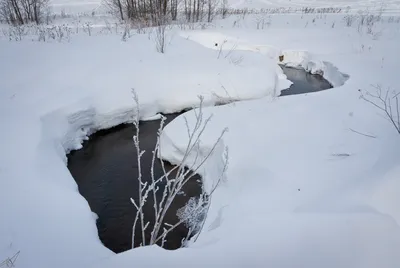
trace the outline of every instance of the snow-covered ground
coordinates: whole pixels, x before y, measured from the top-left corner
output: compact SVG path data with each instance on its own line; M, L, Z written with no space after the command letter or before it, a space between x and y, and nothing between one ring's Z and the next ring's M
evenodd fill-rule
M365 1L357 0L231 0L227 2L233 8L251 8L258 9L262 8L266 9L271 8L280 8L285 7L294 9L307 7L310 8L317 8L336 7L356 11L368 8L368 9L375 10L379 9L382 5L392 12L395 10L398 11L399 9L399 0L388 0L384 1L380 0L363 0Z
M20 251L16 267L203 267L374 267L400 268L400 194L400 138L393 127L376 108L360 99L359 89L372 90L371 85L381 84L383 88L398 89L400 23L390 22L388 16L375 24L370 35L365 27L359 30L356 21L352 27L346 27L342 15L310 15L272 15L265 29L256 30L255 17L230 17L202 30L169 30L165 55L156 52L152 33L134 34L124 43L120 35L97 26L90 35L81 29L71 34L70 40L38 42L34 30L21 41L9 41L5 36L0 39L0 116L1 120L0 185L0 261ZM189 248L173 251L165 251L156 247L140 248L116 255L102 245L97 234L95 218L67 168L65 155L69 150L80 148L82 140L93 131L130 121L133 113L132 87L138 92L141 104L141 118L146 119L159 113L177 111L198 104L198 95L204 95L206 105L235 100L243 100L229 105L205 108L204 112L214 116L201 144L206 148L226 126L229 130L222 142L229 147L230 156L226 182L215 192L206 225L198 241ZM336 88L316 93L276 98L281 90L290 85L276 63L282 53L285 63L302 67L313 72L322 73ZM181 160L186 134L181 116L168 125L163 134L163 157L172 162ZM219 166L222 150L218 150L201 172L206 183L211 181ZM192 122L193 112L183 114Z

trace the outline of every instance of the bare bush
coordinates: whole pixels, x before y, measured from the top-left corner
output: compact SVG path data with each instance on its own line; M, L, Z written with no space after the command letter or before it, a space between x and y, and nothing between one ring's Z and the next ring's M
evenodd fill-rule
M8 29L9 30L3 30L3 34L6 36L8 36L9 41L20 41L28 34L28 30L26 26L22 25L18 25L14 26L10 26Z
M159 24L155 29L155 35L154 35L156 47L157 52L161 53L165 53L166 45L166 29L167 25L163 24Z
M351 27L356 19L356 16L351 14L349 15L344 16L344 20L346 24L347 27Z
M9 38L9 41L20 41L27 36L32 37L32 41L35 41L34 37L37 37L36 41L43 42L52 41L52 40L60 42L65 41L70 41L72 30L68 25L61 25L49 27L50 26L36 25L27 26L25 25L19 25L17 26L11 26L7 29L3 29L3 34Z
M46 21L46 12L48 9L48 0L0 0L0 21L4 21L9 24L16 25L21 25L32 22L39 24Z
M370 14L368 10L364 11L359 11L358 14L358 31L361 35L364 31L368 34L370 34L374 36L378 36L381 34L376 34L374 31L374 27L377 22L381 21L381 13L377 14Z
M239 9L229 8L226 9L226 15L240 15L244 17L248 14L291 14L298 13L302 14L302 19L304 14L317 14L317 18L323 18L323 15L330 14L341 13L343 12L342 8L338 7L313 8L309 7L301 7L297 8L287 7L279 7L275 8L243 8ZM221 9L219 9L218 14L221 14Z
M366 91L359 90L361 94L360 98L377 108L381 111L383 111L385 116L391 124L395 127L396 131L400 134L400 116L399 97L398 97L400 93L387 89L383 90L381 85L373 85L375 92L373 93Z
M83 25L83 29L85 33L86 32L90 37L92 34L92 26L91 22L87 22Z
M260 29L264 29L266 25L267 26L269 27L271 23L270 16L266 16L265 14L257 14L255 17L256 26L257 30Z
M215 151L227 129L224 129L212 147L206 152L200 152L200 141L202 136L212 117L203 118L202 106L204 98L200 97L200 105L198 110L194 110L196 121L192 130L185 117L188 137L188 143L183 156L181 164L176 166L167 172L162 161L160 160L163 171L163 175L157 179L154 174L154 166L157 156L161 155L160 137L164 123L165 118L162 118L158 132L156 144L152 154L151 177L150 183L142 181L141 158L145 152L140 149L139 135L140 131L139 121L140 117L139 102L137 94L133 91L134 99L136 103L136 111L134 121L136 132L133 139L137 154L138 177L137 178L139 187L138 192L139 195L138 200L130 199L136 210L136 213L133 224L132 241L132 248L137 245L136 240L140 241L139 246L153 245L157 244L164 246L168 234L180 225L185 224L189 230L187 238L183 241L183 245L192 237L198 235L202 229L211 200L212 195L220 183L225 173L228 163L228 155L226 150L222 173L220 177L216 179L210 190L206 191L197 198L191 198L185 206L177 211L178 222L172 224L165 221L165 216L176 196L180 194L184 185L193 178L198 171ZM153 199L153 215L144 215L144 207L149 199ZM156 194L160 190L162 194ZM150 231L150 237L146 236ZM134 237L140 235L140 238ZM175 175L171 174L175 171Z
M217 59L219 59L223 53L222 54L223 48L223 47L227 42L227 40L224 40L223 42L219 44L217 43L216 44L217 47L219 45L218 56L217 54Z
M59 42L62 42L63 40L70 41L70 37L72 32L72 29L69 27L65 25L61 25L63 26L55 26L47 28L47 34L49 38L55 40Z
M233 21L232 28L238 27L236 28L239 28L241 27L241 23L242 19L239 17L238 17Z
M130 31L130 27L129 23L126 23L124 28L124 32L123 32L121 40L125 42L127 41L127 39L131 37Z
M229 8L228 4L228 0L222 0L221 11L222 18L225 19L228 14Z
M108 33L112 34L111 33L113 32L112 27L109 21L107 20L103 21L105 22L105 26L103 30L103 32Z

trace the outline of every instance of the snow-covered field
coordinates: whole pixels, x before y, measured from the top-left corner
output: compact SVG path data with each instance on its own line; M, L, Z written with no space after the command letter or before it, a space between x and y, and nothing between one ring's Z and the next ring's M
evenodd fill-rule
M387 13L400 13L400 0L323 0L228 0L229 7L237 9L247 8L250 9L263 9L286 8L290 8L293 10L304 8L306 7L311 8L317 8L336 7L355 12L366 9L373 10L380 10L382 6ZM102 6L102 0L52 0L50 1L53 11L56 13L64 12L68 14L82 13L91 14L92 12L99 13L104 13L105 10Z
M165 55L156 52L152 32L133 33L125 42L121 40L121 33L104 29L105 25L94 26L90 35L81 28L73 29L69 40L39 42L34 29L20 41L9 41L7 36L0 37L0 116L1 120L0 185L0 261L19 252L16 267L272 267L303 267L400 268L400 150L400 136L379 110L361 99L359 90L374 90L371 86L379 84L385 89L398 90L400 22L385 15L369 32L365 26L359 29L357 21L349 28L341 15L309 15L271 15L265 28L257 30L255 16L232 16L201 29L191 30L169 29ZM156 247L139 248L116 255L102 245L98 237L95 223L96 219L67 169L65 154L72 149L77 149L90 132L131 121L133 110L132 87L139 93L142 120L162 112L174 112L198 104L198 95L203 95L207 106L226 101L242 100L231 104L203 109L206 114L215 114L201 143L205 148L214 141L224 127L230 128L222 142L229 148L229 167L226 181L215 191L205 228L198 241L190 247L174 251L166 251ZM316 93L276 98L281 90L291 85L278 66L278 56L283 54L285 63L322 73L336 88ZM172 162L180 162L186 139L186 132L181 115L167 126L162 137L162 157ZM201 172L207 185L220 168L222 150L218 150ZM289 4L303 3L307 6L333 6L340 3L323 1L303 2L291 0ZM375 6L379 1L354 1L354 7ZM58 2L61 6L95 4L91 2ZM386 1L396 12L400 5L395 1ZM270 0L262 3L273 6L279 2ZM193 123L192 111L184 114ZM247 2L238 2L238 6L251 5Z

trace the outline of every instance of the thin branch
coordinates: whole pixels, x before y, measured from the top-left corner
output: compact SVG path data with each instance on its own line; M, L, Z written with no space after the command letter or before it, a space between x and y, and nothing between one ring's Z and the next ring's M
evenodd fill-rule
M140 148L139 136L140 132L139 122L140 116L139 98L135 90L133 89L132 88L133 97L136 104L136 111L134 125L136 129L136 133L134 137L133 138L138 157L137 156L138 174L139 190L138 188L139 194L139 205L140 203L139 210L136 212L139 214L140 226L141 224L142 242L143 246L147 245L146 244L145 240L144 227L144 218L142 196L142 177L141 162L141 158L143 154ZM135 230L132 231L135 232Z
M372 94L367 91L364 95L361 90L359 90L361 93L360 98L369 103L372 105L385 113L386 117L391 123L395 128L398 133L400 134L400 113L398 101L398 97L397 97L399 93L395 94L392 98L389 97L389 89L386 90L385 95L386 96L382 97L382 87L379 85L371 85L372 87L376 89L376 95ZM396 108L397 120L393 115L393 108L391 103L391 99L395 98L393 99L396 99ZM370 98L377 100L375 101L368 98ZM382 103L381 105L377 103Z
M351 128L349 128L349 130L355 133L368 137L373 138L378 138L376 136L365 134L357 131Z
M158 146L159 148L160 139L160 135L157 135L157 139L155 147L153 153L152 157L151 170L151 174L152 186L155 187L156 183L155 184L154 169L155 161L157 153L156 154ZM153 195L154 209L155 217L157 216L158 212L157 201L156 194L156 190L153 190ZM160 122L160 125L158 130L157 133L161 133L160 132L162 129L165 121L165 117L163 115Z

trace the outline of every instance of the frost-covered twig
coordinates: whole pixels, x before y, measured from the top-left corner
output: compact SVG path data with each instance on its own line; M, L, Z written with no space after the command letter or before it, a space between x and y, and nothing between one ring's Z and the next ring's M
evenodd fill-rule
M142 196L143 192L142 172L141 169L141 158L145 151L140 150L140 145L139 136L140 130L139 126L140 114L139 99L137 94L134 89L132 91L134 100L136 104L136 111L135 115L134 124L136 132L134 138L133 136L134 145L136 149L137 155L138 174L139 194L139 204L135 205L138 211L135 220L134 226L136 225L137 217L138 219L139 217L142 236L142 245L144 246L146 245L145 241L144 228L144 217L143 208L144 202L147 200L143 200L144 197ZM133 235L134 237L135 230L134 228L133 231ZM131 243L134 243L134 239L133 242Z
M390 92L390 88L383 91L381 85L371 85L375 90L375 94L368 91L363 92L362 90L358 90L361 92L360 98L364 100L380 110L383 111L386 117L391 123L395 127L396 131L400 134L400 118L399 95L400 93L394 92ZM395 107L392 106L393 100L395 103Z
M200 97L200 106L198 111L194 110L195 118L196 116L196 122L193 130L189 130L189 126L187 125L189 135L188 140L189 140L183 156L182 161L179 167L174 180L168 184L169 188L169 193L165 200L165 204L160 211L161 212L159 216L156 220L155 229L152 236L151 241L155 243L159 240L157 237L158 233L167 211L178 193L179 193L184 185L193 177L197 170L201 167L214 151L217 144L219 143L226 131L226 129L222 131L221 135L214 144L208 155L207 154L204 158L193 172L191 176L187 177L188 173L189 172L185 172L186 163L187 159L192 152L195 147L198 147L198 144L203 133L212 117L212 115L208 117L204 122L202 109L203 103L203 97ZM187 119L185 122L187 123Z
M0 262L0 267L8 267L6 268L13 267L17 267L15 266L16 260L17 260L20 253L20 251L19 251L16 253L11 257L6 258L4 261Z
M223 136L228 129L224 129L221 134L206 154L200 152L200 140L212 117L211 115L204 120L202 108L204 99L200 97L200 103L199 108L194 110L196 120L193 129L190 128L186 118L185 119L188 136L188 142L180 164L167 171L162 160L160 161L163 174L157 178L154 173L154 168L156 161L156 157L161 155L160 138L165 121L163 116L157 133L157 140L152 154L151 168L150 172L151 180L149 184L142 181L141 158L145 152L140 149L139 134L140 134L139 127L140 112L139 107L139 98L133 89L134 100L136 105L135 117L133 121L136 131L133 141L138 156L137 163L138 167L139 199L137 203L132 197L131 201L137 211L133 222L132 247L135 247L135 236L136 228L139 222L142 239L140 245L144 246L159 243L163 246L167 240L166 236L178 226L183 223L188 224L189 218L198 217L198 213L205 214L208 209L208 205L211 195L218 186L222 177L226 170L227 162L227 157L221 176L208 193L200 196L203 209L192 210L184 216L179 217L180 219L177 223L171 224L165 223L165 217L176 196L181 192L185 184L196 175L196 173L205 163L210 157L221 142ZM146 218L151 216L144 213L143 208L148 200L148 195L153 198L154 224L150 233L150 240L146 241L145 236L145 232L149 225L149 220ZM201 230L201 228L193 228L193 226L188 226L189 230L188 237L193 235L196 230ZM157 197L157 193L160 189L161 184L165 184L161 197ZM189 158L195 161L188 163ZM171 177L172 172L177 173Z

